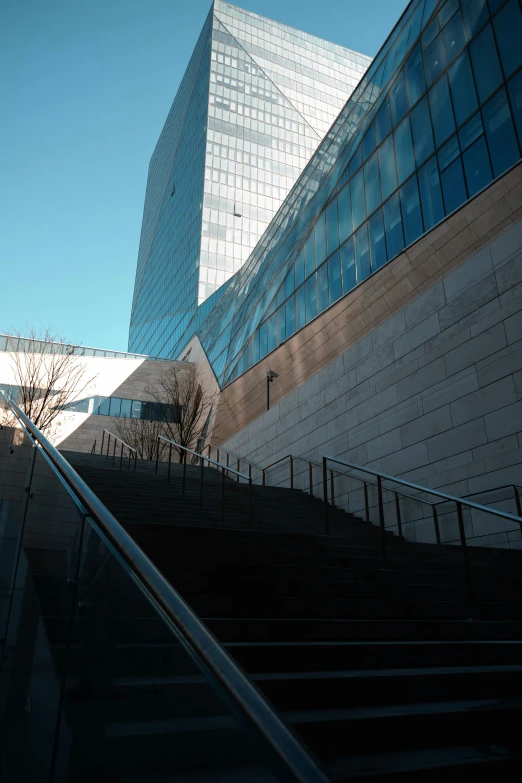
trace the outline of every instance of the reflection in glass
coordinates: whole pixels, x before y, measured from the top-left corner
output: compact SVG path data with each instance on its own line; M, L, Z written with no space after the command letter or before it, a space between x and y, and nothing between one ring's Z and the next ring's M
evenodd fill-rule
M502 64L505 76L507 77L522 64L522 14L519 4L516 0L509 0L506 4L493 19L493 24Z
M449 63L453 60L466 44L466 40L462 18L461 14L457 12L443 30L442 35L447 63Z
M326 243L325 215L323 211L316 222L314 233L315 233L315 250L316 266L319 266L326 257L327 256Z
M401 201L405 241L407 245L414 242L422 233L422 217L419 199L417 180L415 174L401 189Z
M383 102L383 103L376 116L375 120L377 140L377 144L381 143L391 130L391 116L388 97L386 97Z
M395 146L399 183L404 182L415 169L415 161L414 157L410 123L410 118L406 117L400 125L396 129L394 135Z
M464 51L449 69L448 74L455 115L457 124L461 124L477 108L478 104L468 52Z
M418 44L410 56L405 67L405 72L407 87L409 102L410 106L413 106L423 93L426 87L425 83L424 70L421 52Z
M393 136L390 135L379 149L379 163L381 178L382 194L384 200L397 188L398 183L393 140Z
M519 141L522 147L522 71L519 71L508 83L508 89L511 102L511 106L513 111L513 115L518 134Z
M366 218L366 208L363 175L363 170L360 170L353 178L350 185L351 191L351 196L353 220L355 230Z
M446 170L441 173L441 179L445 209L446 214L449 214L462 205L467 197L462 166L460 158L457 158Z
M461 0L461 5L468 39L472 37L488 18L488 10L486 0Z
M332 303L339 299L342 293L341 286L341 275L340 254L338 250L328 259L328 278L330 301Z
M417 166L421 165L434 150L434 144L428 105L427 97L424 97L414 108L410 115L411 125L414 143L415 155Z
M445 66L445 59L442 42L442 37L439 33L437 37L424 53L424 62L427 86L430 86L438 77L442 72Z
M342 292L344 294L352 290L356 285L355 260L353 238L351 238L340 247L342 283Z
M404 247L404 241L400 207L399 193L396 193L385 203L383 208L388 259L392 258L402 251Z
M295 304L296 326L296 330L300 329L304 326L306 322L305 303L305 289L302 285L295 293Z
M394 127L402 119L408 110L408 102L404 72L401 72L391 89L389 94L392 116L392 120Z
M483 108L482 113L493 167L494 175L499 176L519 159L519 151L505 89L505 87L492 97Z
M357 283L359 283L370 275L370 262L368 240L367 224L365 224L357 231L354 237L355 241L355 249L356 267Z
M287 301L285 305L286 311L285 310L286 324L286 338L290 337L295 331L295 305L294 296L292 295Z
M340 192L338 196L339 231L340 237L340 243L343 243L348 236L352 233L353 227L351 211L351 205L350 190L349 186L345 186Z
M385 264L387 260L386 252L386 248L382 210L378 210L370 219L368 224L370 248L371 268L373 272Z
M494 40L491 24L488 24L470 44L469 49L479 96L480 102L486 100L502 82L502 74Z
M455 124L446 74L440 79L432 88L428 94L436 145L441 145L455 129Z
M419 170L418 177L424 223L424 230L427 231L444 218L444 211L436 157L434 156Z
M381 204L381 192L378 161L377 153L375 153L367 162L364 167L365 186L366 192L367 211L369 215Z
M328 273L327 264L323 264L317 271L317 309L318 313L323 311L329 306L328 285Z
M491 181L492 177L491 168L489 162L486 143L483 135L471 146L464 152L462 156L468 189L469 198L471 198Z
M339 246L339 226L337 202L337 198L334 198L327 207L326 212L327 240L327 252L329 254Z
M306 281L305 286L306 314L306 322L308 322L314 318L317 314L317 302L316 279L316 275L314 274Z

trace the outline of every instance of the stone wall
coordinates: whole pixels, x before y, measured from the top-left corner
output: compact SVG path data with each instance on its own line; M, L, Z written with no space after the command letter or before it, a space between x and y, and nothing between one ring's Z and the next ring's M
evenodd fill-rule
M285 396L232 435L229 424L217 432L229 430L230 436L221 440L223 447L259 464L267 464L290 453L318 461L325 453L461 496L522 480L522 221L509 224L502 233L444 275L433 275L419 294L316 372L290 391L285 386ZM477 513L466 516L467 535L478 543L503 545L520 540L520 526ZM405 501L402 510L405 533L411 538L433 540L432 506ZM359 513L365 506L360 482L336 478L336 503ZM452 540L458 536L454 511L441 507L441 523L444 540ZM491 502L512 512L516 510L509 491L477 496L478 502ZM276 364L271 353L268 363L281 374L272 387L274 393L293 367ZM387 525L396 525L394 497L387 496ZM284 483L288 477L283 470L270 476L273 483ZM298 485L305 488L308 477L303 471L297 478ZM375 498L370 488L371 517L376 518ZM400 257L389 266L410 264L409 259ZM320 471L315 471L316 492L320 487ZM430 234L424 241L434 242Z

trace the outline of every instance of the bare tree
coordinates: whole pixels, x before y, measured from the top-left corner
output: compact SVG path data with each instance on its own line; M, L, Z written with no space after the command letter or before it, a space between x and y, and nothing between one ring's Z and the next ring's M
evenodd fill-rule
M172 366L159 381L148 389L148 393L157 404L157 414L162 424L163 434L168 438L176 442L180 447L174 447L178 454L180 462L184 461L186 453L181 446L195 450L199 439L203 432L212 408L215 404L217 395L205 389L200 373L196 370L182 369Z
M155 460L157 451L158 436L164 434L162 421L143 419L139 419L123 417L116 420L114 427L118 436L130 447L136 449L138 459Z
M48 327L39 336L34 327L27 327L26 336L15 330L8 338L6 349L10 354L14 378L14 388L11 392L12 398L39 429L48 437L55 435L59 424L56 420L58 416L63 415L63 410L78 398L92 382L96 376L87 377L85 364L81 361L78 346L71 345L53 335ZM8 411L4 416L5 424L14 424Z

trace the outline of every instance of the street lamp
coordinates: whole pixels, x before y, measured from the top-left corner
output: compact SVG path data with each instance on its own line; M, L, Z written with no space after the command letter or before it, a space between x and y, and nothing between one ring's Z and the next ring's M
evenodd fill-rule
M267 412L270 408L270 383L272 383L274 379L278 377L278 374L271 370L268 370L267 375Z

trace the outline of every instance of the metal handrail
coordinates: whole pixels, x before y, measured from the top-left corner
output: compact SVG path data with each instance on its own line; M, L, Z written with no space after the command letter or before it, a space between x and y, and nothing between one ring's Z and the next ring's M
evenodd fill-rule
M237 719L251 731L255 740L268 754L268 764L281 780L292 782L329 783L329 778L307 751L296 736L256 687L250 681L227 652L208 630L195 613L72 467L15 403L7 401L31 440L40 447L46 459L63 481L86 517L148 599L206 676L220 693Z
M462 496L463 498L467 498L489 493L504 489L513 489L516 507L518 516L522 517L522 507L519 489L522 489L522 484L514 483L503 485L482 490L467 494ZM441 505L450 501L442 500L433 505Z
M110 442L112 437L114 439L114 443L112 459L112 464L115 464L116 452L116 443L118 442L121 444L119 468L121 471L123 458L123 450L125 446L129 450L127 470L130 470L131 454L134 454L134 471L136 470L137 456L137 449L133 448L119 437L115 435L106 429L102 429L102 439L100 449L100 454L103 454L105 435L108 434L107 443L106 459L109 459ZM94 452L95 454L96 439L93 446Z
M247 475L235 470L212 459L208 456L184 446L164 436L159 435L157 438L155 473L158 474L158 469L160 449L160 440L169 444L169 450L167 474L167 481L170 482L171 470L172 446L198 458L200 462L200 482L199 509L201 513L203 508L204 492L204 465L205 461L221 469L221 491L220 516L221 522L224 522L225 514L225 474L232 473L237 476L237 481L242 478L248 483L247 504L247 519L250 524L252 520L252 481L251 472ZM182 494L185 495L187 459L183 459Z
M213 448L217 453L217 459L219 463L220 454L223 453L226 455L226 466L227 470L232 470L229 466L229 456L233 457L236 461L236 475L240 467L240 462L245 462L248 466L248 472L250 479L252 476L252 468L262 471L262 467L230 451L223 449L219 446L215 446L214 444L209 443L205 445L208 450L208 457L210 457L211 451ZM239 481L239 476L237 480Z

